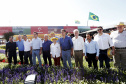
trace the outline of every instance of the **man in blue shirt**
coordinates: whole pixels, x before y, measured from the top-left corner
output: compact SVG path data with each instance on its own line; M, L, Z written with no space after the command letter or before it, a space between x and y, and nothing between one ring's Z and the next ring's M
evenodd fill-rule
M72 41L70 37L66 36L66 30L62 29L61 31L62 35L62 38L60 38L60 43L62 56L63 60L63 64L66 69L67 65L66 61L68 60L69 65L70 69L72 67L71 60L71 56L73 56L73 45Z
M97 65L97 61L99 56L99 49L98 45L96 41L92 40L92 37L90 33L87 33L86 36L87 41L85 41L85 57L88 62L88 66L91 67L92 65L92 63L93 61L94 69L98 69Z
M38 37L38 33L36 32L34 32L34 38L32 39L31 46L31 51L33 59L33 65L36 65L36 55L37 57L39 62L39 66L42 67L41 59L40 56L42 52L42 42L40 38Z
M24 40L23 40L21 35L18 36L18 41L16 43L19 51L19 55L21 62L21 64L23 64L24 56L24 43L23 45Z
M52 43L52 41L48 40L48 35L46 33L44 36L44 40L45 38L43 45L42 43L43 48L42 46L43 54L43 58L46 66L47 64L47 59L48 57L49 65L50 67L52 65L50 51L50 46Z

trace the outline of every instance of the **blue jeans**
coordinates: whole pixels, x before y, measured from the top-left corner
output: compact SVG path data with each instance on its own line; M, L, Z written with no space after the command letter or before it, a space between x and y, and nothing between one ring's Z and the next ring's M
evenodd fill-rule
M62 53L63 63L64 67L67 68L67 64L66 62L68 59L69 66L72 67L71 58L71 50L63 51L62 49Z
M110 63L109 65L110 59L107 55L107 50L100 50L99 58L100 64L100 68L103 68L103 60L105 60L106 68L110 68Z
M39 62L39 66L42 67L42 65L39 53L40 52L39 48L38 50L32 50L33 63L33 65L36 65L36 55L37 57Z

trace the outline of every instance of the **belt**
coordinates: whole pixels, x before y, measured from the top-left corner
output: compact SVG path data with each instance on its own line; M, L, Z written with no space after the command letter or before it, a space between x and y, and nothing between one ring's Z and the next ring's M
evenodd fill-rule
M76 52L83 51L81 50L73 50Z
M126 47L118 48L117 47L114 49L126 49Z
M68 49L64 49L66 50L62 50L65 51L70 50Z
M100 51L107 51L109 49L100 49Z
M33 50L37 51L35 50L41 50L39 49L33 49Z
M89 54L97 54L95 53L86 53Z
M29 51L23 51L26 52L31 52Z

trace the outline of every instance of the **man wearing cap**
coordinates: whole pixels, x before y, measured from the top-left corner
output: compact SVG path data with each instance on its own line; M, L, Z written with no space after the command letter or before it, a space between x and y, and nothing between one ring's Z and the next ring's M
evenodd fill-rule
M66 30L63 29L61 30L62 36L60 39L60 44L62 56L63 60L63 64L65 68L67 68L67 64L66 62L68 59L69 67L72 68L71 60L71 56L73 56L73 43L71 39L71 38L66 35Z
M97 28L99 29L97 30L98 34L94 37L94 41L97 41L100 51L99 58L100 64L100 68L103 68L103 61L105 61L106 67L107 68L109 69L110 67L110 63L109 65L110 59L107 55L107 50L111 47L112 47L112 51L113 55L115 50L114 47L114 46L110 37L108 34L103 33L103 29L101 26Z
M47 59L48 57L49 65L50 67L52 64L50 52L50 46L52 43L52 41L48 40L48 35L46 33L44 36L44 43L42 44L43 48L42 46L43 52L43 56L45 64L46 66L47 64Z
M54 60L55 67L56 66L60 66L60 59L61 55L60 57L61 52L60 48L60 44L56 42L58 39L59 38L54 37L50 40L53 42L50 47L50 52L51 56Z
M113 31L110 36L112 39L113 43L115 47L115 65L116 67L120 67L124 69L126 69L126 31L124 31L124 28L125 26L123 22L120 22L117 26L117 31Z
M36 65L36 55L37 57L39 62L39 66L42 67L41 59L40 56L42 52L42 42L40 38L38 37L38 33L36 32L34 32L34 38L32 39L31 46L31 51L33 59L33 65Z
M78 63L79 63L81 68L83 67L83 58L85 51L84 45L84 41L82 37L78 35L80 34L79 33L78 29L75 29L73 32L75 36L75 37L72 38L73 46L75 58L76 67L78 67Z

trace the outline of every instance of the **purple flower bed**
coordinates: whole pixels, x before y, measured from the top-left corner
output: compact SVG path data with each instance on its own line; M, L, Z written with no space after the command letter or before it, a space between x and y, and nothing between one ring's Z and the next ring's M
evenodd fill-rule
M7 83L11 84L17 82L17 83L21 82L25 82L24 81L28 75L32 74L36 74L37 76L37 83L55 83L53 82L60 83L58 82L63 83L65 83L63 82L69 81L69 83L79 83L79 81L83 80L83 82L90 83L97 83L97 79L98 80L105 83L114 83L125 82L126 80L126 74L124 70L122 69L118 71L109 69L110 70L104 69L96 70L87 68L79 69L73 69L73 68L71 69L67 68L67 69L60 67L49 67L47 66L40 68L36 66L27 66L21 67L21 66L19 67L13 66L13 68L11 68L7 67L1 70L0 71L0 83Z
M5 50L0 49L0 53L2 54L5 54Z

